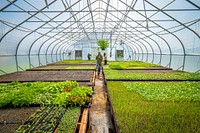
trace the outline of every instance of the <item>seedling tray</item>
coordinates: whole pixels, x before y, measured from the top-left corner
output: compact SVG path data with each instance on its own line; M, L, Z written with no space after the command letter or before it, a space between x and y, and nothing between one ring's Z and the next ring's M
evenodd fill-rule
M89 71L85 70L85 71L74 70L72 71L27 71L17 72L5 75L0 76L0 83L6 83L14 81L25 82L43 81L61 81L72 80L80 82L90 82L91 76L93 75L93 71Z

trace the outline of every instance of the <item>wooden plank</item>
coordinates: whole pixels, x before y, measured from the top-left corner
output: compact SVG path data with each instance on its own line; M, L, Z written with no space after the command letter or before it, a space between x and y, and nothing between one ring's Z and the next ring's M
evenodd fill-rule
M79 128L79 133L86 133L87 128L88 116L88 108L85 108L83 111L81 121L80 130Z

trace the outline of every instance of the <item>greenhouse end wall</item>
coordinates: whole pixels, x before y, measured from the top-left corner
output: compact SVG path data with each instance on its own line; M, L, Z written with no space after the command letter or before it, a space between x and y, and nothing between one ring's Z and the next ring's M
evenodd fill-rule
M21 56L17 56L17 60L16 61L16 56L1 56L0 59L1 64L0 65L0 75L2 75L15 72L18 71L23 71L31 68L49 64L55 62L65 59L72 60L76 59L75 58L75 56L69 57L65 53L63 56L64 58L62 59L57 57L60 57L59 53L58 55L38 55L33 55L29 56L27 55ZM184 67L184 71L191 72L199 72L200 70L200 55L189 55L185 56L185 64L183 65L184 56L182 55L172 55L166 54L162 55L156 54L134 54L132 60L137 60L139 59L141 61L148 62L156 64L159 64L165 67L169 67L175 70L182 70ZM121 60L127 60L131 61L128 58L128 56L126 56ZM116 60L113 58L111 58L108 56L108 60ZM84 56L83 60L87 60L87 58L88 57ZM92 60L93 59L94 59L95 54L94 52ZM88 48L87 51L83 52L86 54L88 52ZM108 55L110 51L108 49L107 54ZM170 59L171 57L171 61L170 63Z

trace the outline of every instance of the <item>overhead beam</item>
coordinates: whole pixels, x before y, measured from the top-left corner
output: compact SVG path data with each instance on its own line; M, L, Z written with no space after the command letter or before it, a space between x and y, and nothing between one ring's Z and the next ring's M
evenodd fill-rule
M161 11L163 14L167 15L167 16L175 21L186 28L187 29L192 32L199 38L200 38L200 35L192 29L181 22L177 19L173 17L167 13L163 11ZM152 6L157 9L160 9L154 5L147 0L145 0L146 2Z
M79 28L83 30L84 34L85 33L89 40L90 40L90 39L87 33L82 25L78 20L77 22L78 18L77 20L76 15L75 16L73 12L70 12L70 15L71 13L74 20L77 24ZM67 1L65 0L68 7L69 7L70 7L69 9L71 10L69 11L73 11L71 7L69 5Z
M96 37L97 40L97 35L95 31L95 24L93 16L91 4L90 0L87 0L88 6L91 16L93 27L93 32L95 33Z
M39 13L41 13L39 11L41 11L45 9L46 8L48 8L46 6L44 7L34 14L29 17L20 23L18 24L13 28L8 31L0 38L0 43L2 41L5 36L9 33L23 24L27 21L32 18ZM50 5L54 3L55 2L57 1L55 0L50 3L48 4Z
M106 22L108 12L109 4L110 4L110 0L107 0L107 4L106 9L105 16L103 24L104 33L105 32L106 28L106 24L107 20ZM105 34L103 33L101 38L103 38L103 35ZM99 8L100 8L100 7L99 6Z
M200 6L189 0L185 0L195 7L199 9L197 10L200 10Z
M118 22L120 23L116 25L116 29L117 29L121 28L122 24L123 23L124 23L127 17L129 12L131 9L132 8L133 9L136 4L138 0L133 1L135 0L133 0L131 4L129 5L131 6L126 6L126 12L123 14L121 20L120 18L121 22ZM114 42L114 46L115 45L118 39L118 35ZM115 29L114 32L111 31L113 35L115 31ZM126 4L127 4L127 3L126 2ZM118 9L117 8L117 10L118 10Z
M17 1L18 0L15 0L11 2L7 5L3 7L0 11L1 12L5 11L3 10L7 8Z
M141 9L143 10L133 9L135 10L130 10L130 12L145 12L143 11L152 12L161 11L161 10L167 12L178 12L189 11L187 12L199 11L199 9L158 9L160 10L155 9L147 9L145 10ZM0 12L11 13L27 13L23 11L11 10L4 10ZM40 12L47 13L55 13L62 12L62 10L58 11L59 10L53 10L51 11L42 11ZM126 12L126 10L108 10L107 12L119 12L119 11L122 12ZM78 10L74 10L72 11L63 11L66 12L81 12ZM36 11L30 10L26 12L33 13L38 12ZM106 12L106 11L101 10L99 11L94 11L94 10L91 12ZM84 12L89 12L91 11L83 10L85 11L81 11ZM1 11L3 9L2 7Z
M49 22L47 23L52 22L67 22L65 23L76 22L74 21L66 21L62 20L64 21L58 20L54 21L56 20L46 21L44 21L40 20L42 21L36 20L32 21L26 21L29 22L36 23L34 22L38 23L37 22L45 23ZM104 23L105 21L105 23L108 22L121 22L121 20L115 21L114 19L113 21L111 20L107 21L109 20L103 21L104 20L101 21L97 20L94 20L90 21L78 21L81 22L93 22L91 23L96 22ZM153 21L157 22L168 21L174 21L176 20L170 19L166 20L168 19L163 20L159 19L161 20L150 20ZM144 22L145 20L146 19L142 20L135 20L135 21L140 22ZM126 20L126 22L134 22L130 20L129 20Z

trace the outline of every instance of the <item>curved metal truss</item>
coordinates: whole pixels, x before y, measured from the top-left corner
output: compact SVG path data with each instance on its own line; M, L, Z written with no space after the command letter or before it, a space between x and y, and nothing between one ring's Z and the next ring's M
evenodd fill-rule
M103 38L109 40L111 43L110 52L122 42L134 53L142 56L142 60L147 61L150 54L153 55L152 62L154 59L154 55L159 54L159 59L158 63L161 64L163 55L168 54L171 56L167 66L171 67L172 54L179 54L183 55L183 59L181 65L178 67L184 70L185 62L185 56L189 54L200 54L200 2L197 0L166 0L162 1L142 0L41 0L37 1L33 0L1 0L0 3L0 27L1 34L0 37L0 56L11 55L15 55L17 67L18 65L17 56L24 54L29 55L29 62L31 62L30 55L38 55L39 64L42 64L40 60L40 55L56 54L56 58L62 59L62 54L66 52L69 47L85 42L94 45L98 40ZM143 54L147 54L146 59L143 59Z

